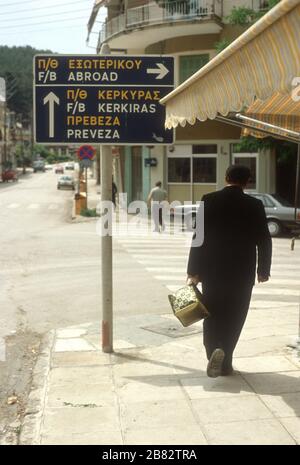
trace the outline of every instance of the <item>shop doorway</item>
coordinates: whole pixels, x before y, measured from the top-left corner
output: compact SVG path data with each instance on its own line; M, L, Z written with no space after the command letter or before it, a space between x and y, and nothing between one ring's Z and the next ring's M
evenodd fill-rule
M294 206L295 198L296 171L297 161L297 144L292 143L288 142L279 141L276 145L275 151L276 159L276 193L281 197L289 201ZM298 199L298 206L300 206L300 202Z

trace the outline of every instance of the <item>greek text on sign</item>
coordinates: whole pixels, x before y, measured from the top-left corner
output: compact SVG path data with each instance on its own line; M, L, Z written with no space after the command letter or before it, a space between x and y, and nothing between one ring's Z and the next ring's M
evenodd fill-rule
M165 108L159 102L162 97L171 92L174 87L174 57L165 56L87 56L37 55L34 59L35 132L36 142L50 144L95 143L115 145L157 145L173 143L173 131L164 128Z

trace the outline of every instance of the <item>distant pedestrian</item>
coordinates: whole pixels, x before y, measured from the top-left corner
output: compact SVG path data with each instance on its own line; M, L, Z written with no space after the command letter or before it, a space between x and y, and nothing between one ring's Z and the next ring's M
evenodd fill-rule
M151 215L153 219L155 228L154 231L157 232L164 231L165 227L163 216L163 204L160 204L167 200L167 193L163 188L162 190L162 185L161 181L157 181L155 186L150 192L147 200L148 204L151 208Z
M213 377L229 375L233 373L232 360L234 350L237 343L247 315L256 273L256 253L258 257L257 278L259 283L268 281L270 274L272 247L272 243L262 202L242 192L250 178L250 171L247 167L239 165L233 165L226 171L226 179L227 185L224 189L203 196L204 206L204 241L202 246L191 246L187 270L188 276L193 283L202 283L203 299L211 316L204 320L203 329L203 340L208 360L207 375Z
M116 207L116 197L118 190L117 192L117 187L114 181L112 179L112 201L115 207Z

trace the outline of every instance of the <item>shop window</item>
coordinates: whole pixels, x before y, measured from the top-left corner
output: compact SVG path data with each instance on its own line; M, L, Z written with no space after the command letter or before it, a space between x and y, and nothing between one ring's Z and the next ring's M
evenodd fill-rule
M190 172L190 158L168 158L168 182L171 183L190 183L191 179Z
M193 157L193 183L216 183L216 169L217 161L216 157L202 157L197 158Z
M191 76L206 64L209 62L209 54L203 54L199 55L190 55L180 56L179 63L179 80L181 84L183 82Z

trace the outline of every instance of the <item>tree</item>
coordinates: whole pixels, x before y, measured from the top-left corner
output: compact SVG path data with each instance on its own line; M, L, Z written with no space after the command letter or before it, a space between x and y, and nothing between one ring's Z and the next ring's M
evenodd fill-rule
M243 6L239 7L233 7L233 8L229 16L226 17L227 21L232 25L244 26L249 27L253 24L270 10L277 4L278 4L280 0L269 0L268 5L264 10L258 11ZM215 44L215 50L219 53L227 47L232 42L226 37L220 41Z
M6 82L8 103L10 110L22 115L29 119L32 111L33 66L33 58L35 54L44 53L53 53L50 51L37 50L29 46L23 47L16 47L0 46L0 76L5 78Z

